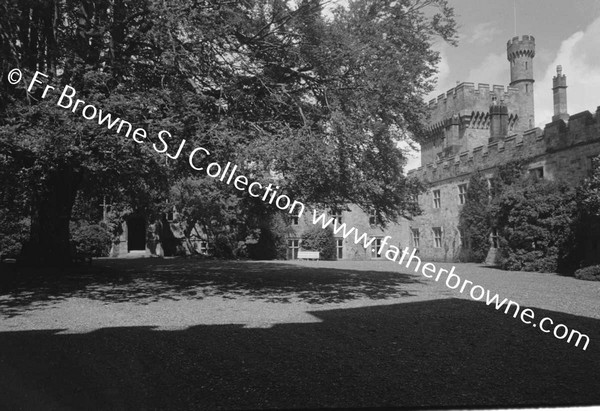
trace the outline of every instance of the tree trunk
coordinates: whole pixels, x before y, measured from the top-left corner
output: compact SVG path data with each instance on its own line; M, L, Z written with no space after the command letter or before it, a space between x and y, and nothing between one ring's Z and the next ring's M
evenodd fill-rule
M69 224L75 199L81 180L80 172L75 171L72 165L65 165L49 173L43 184L43 188L32 196L32 209L30 238L23 246L18 262L25 265L46 266L62 266L71 264L73 255L71 250Z

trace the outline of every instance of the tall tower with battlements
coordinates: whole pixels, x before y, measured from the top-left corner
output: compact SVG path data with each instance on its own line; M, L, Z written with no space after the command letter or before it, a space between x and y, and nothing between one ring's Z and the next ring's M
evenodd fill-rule
M520 89L520 103L521 108L520 129L530 129L535 127L534 106L534 92L533 87L534 83L533 68L533 59L535 55L535 40L533 36L527 35L520 37L515 37L508 41L507 46L507 57L510 63L510 73L511 79L510 86Z

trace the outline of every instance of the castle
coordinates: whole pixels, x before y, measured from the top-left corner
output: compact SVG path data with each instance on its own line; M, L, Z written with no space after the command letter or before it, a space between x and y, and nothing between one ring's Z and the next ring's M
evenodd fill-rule
M553 81L554 117L543 129L535 128L533 62L535 55L535 40L533 36L525 35L508 40L507 56L510 66L510 83L506 86L464 82L429 102L430 119L428 126L431 138L421 146L421 167L407 173L422 181L428 190L417 198L423 213L410 220L404 219L384 227L377 226L375 216L350 204L347 210L329 212L332 218L376 239L368 249L354 243L353 238L336 237L336 258L341 259L372 259L383 258L376 252L385 236L392 236L393 245L402 249L407 246L418 249L421 258L432 261L456 261L463 245L458 227L459 213L465 201L469 180L473 172L478 171L486 178L491 178L497 167L520 159L527 169L539 177L554 180L564 180L575 185L588 174L592 166L591 159L600 154L600 106L593 115L588 111L569 116L567 109L567 80L559 65ZM307 214L292 218L287 239L287 259L295 259L302 248L301 235L313 226L312 216ZM129 244L132 230L138 232L137 248L151 254L155 254L144 241L143 229L137 229L136 220L124 224L119 246L121 255L134 249ZM208 252L211 243L199 233L190 246L203 253ZM490 238L490 259L493 259L498 240L494 232ZM176 224L171 224L176 237L180 236ZM600 249L590 251L598 254Z
M575 185L587 176L592 166L591 159L600 153L600 106L593 115L588 111L569 116L567 109L567 79L559 65L553 81L554 117L543 129L535 128L533 62L535 55L535 40L533 36L526 35L508 40L507 58L510 65L510 83L506 86L464 82L429 102L430 117L428 127L432 137L421 146L421 167L408 172L408 176L417 177L428 189L417 199L423 213L411 220L404 219L383 229L374 225L374 219L355 207L339 216L341 221L377 239L370 250L338 237L338 257L344 259L360 259L383 258L376 252L377 246L386 235L392 236L400 248L407 246L416 248L423 259L434 261L456 261L463 245L458 225L460 211L465 201L469 180L473 172L478 171L488 180L492 177L497 167L515 160L521 160L529 171L544 179L563 180ZM494 231L490 238L490 252L488 259L492 261L499 242ZM289 243L289 257L293 258L298 247L298 239L290 238Z

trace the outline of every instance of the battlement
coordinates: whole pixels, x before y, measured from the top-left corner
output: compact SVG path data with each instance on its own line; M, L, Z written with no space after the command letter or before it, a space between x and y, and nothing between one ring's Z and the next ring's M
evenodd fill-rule
M531 35L524 35L520 36L516 36L507 41L507 47L510 47L511 45L518 44L535 44L535 37Z
M474 112L487 112L492 101L492 97L496 97L500 101L505 101L509 108L514 111L511 102L516 102L520 89L515 87L500 85L490 85L486 83L478 83L476 88L474 83L468 82L464 82L444 93L440 94L438 97L429 101L428 105L430 113L430 124L437 124L449 118L455 114L463 115Z
M560 87L565 88L567 87L566 80L566 75L562 73L562 66L558 64L557 69L557 73L553 78L553 89L556 88Z
M408 172L408 176L415 177L426 183L431 183L472 173L473 171L490 169L517 159L528 159L563 150L572 147L600 141L600 105L594 114L586 111L574 115L569 118L568 124L561 120L554 121L545 125L543 130L539 128L531 129L519 134L514 134L483 146L476 147L472 150L463 152L443 158Z
M508 41L507 46L507 56L509 61L511 61L518 57L526 56L532 59L535 55L535 37L528 35L524 35L520 37L514 37Z

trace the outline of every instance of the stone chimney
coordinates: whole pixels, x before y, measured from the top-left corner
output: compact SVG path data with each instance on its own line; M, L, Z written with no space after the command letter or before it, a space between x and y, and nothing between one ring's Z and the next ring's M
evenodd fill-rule
M562 74L562 66L558 65L557 68L557 75L553 77L553 91L554 113L552 121L562 120L566 122L569 118L569 115L567 111L567 92L566 75Z
M490 134L489 143L492 143L504 138L508 135L508 110L503 100L499 102L495 96L492 99L492 103L490 107Z

